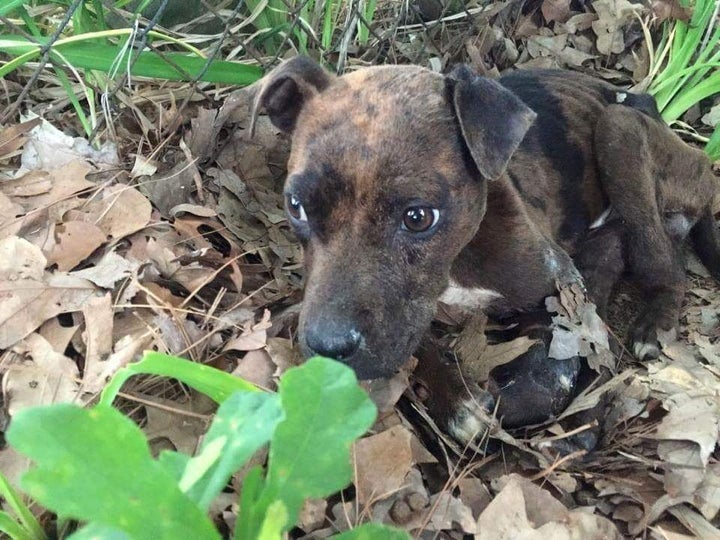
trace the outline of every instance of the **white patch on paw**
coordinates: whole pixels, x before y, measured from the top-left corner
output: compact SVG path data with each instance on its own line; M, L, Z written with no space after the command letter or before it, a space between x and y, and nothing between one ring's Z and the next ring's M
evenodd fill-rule
M612 211L612 207L610 206L588 227L592 230L598 228L604 225Z
M627 99L627 93L623 92L617 92L616 95L616 103L621 104Z
M634 354L638 359L642 360L646 358L657 358L660 352L658 347L656 343L635 342L633 349Z
M498 292L490 289L480 288L472 288L464 287L451 279L447 288L440 297L439 301L448 305L468 309L481 309L486 307L494 301L504 296Z
M489 427L488 421L491 421L489 413L483 410L476 400L472 398L467 398L458 408L454 416L448 423L448 430L450 435L456 440L464 444L467 444L480 437L484 436ZM482 418L482 416L487 416L487 421Z
M559 376L559 381L562 387L566 390L570 390L572 389L574 385L574 381L573 380L570 376L564 374Z

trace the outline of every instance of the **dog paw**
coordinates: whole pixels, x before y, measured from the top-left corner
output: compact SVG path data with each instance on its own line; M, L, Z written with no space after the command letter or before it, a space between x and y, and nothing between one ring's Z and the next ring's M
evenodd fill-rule
M660 356L661 348L661 342L671 341L675 339L675 331L674 324L669 321L658 321L657 317L646 316L639 317L635 324L631 336L630 342L632 353L638 360L643 361L655 360Z
M633 339L632 348L634 356L641 361L645 361L654 360L658 358L660 354L660 345L658 340L646 335L635 339Z
M495 402L493 396L476 386L470 395L461 400L456 401L447 422L447 431L454 439L463 444L467 444L471 442L481 440L490 430L497 423L493 417Z

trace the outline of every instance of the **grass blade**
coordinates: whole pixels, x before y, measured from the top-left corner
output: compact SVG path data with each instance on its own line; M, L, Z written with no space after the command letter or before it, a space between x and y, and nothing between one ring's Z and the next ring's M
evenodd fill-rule
M46 536L40 524L24 502L19 494L10 484L7 480L4 475L0 474L0 498L4 499L6 503L15 515L26 531L30 533L32 538L37 539L45 539Z
M169 52L163 56L178 66L176 67L152 51L142 51L132 69L132 75L180 81L189 80L199 75L205 67L206 58L188 56L183 53ZM122 54L122 46L86 41L66 41L56 44L53 51L57 50L67 62L78 68L88 70L109 71L118 55ZM258 67L234 62L214 61L202 76L202 80L207 82L231 84L242 86L253 83L262 76L262 69ZM13 55L21 54L0 69L0 76L3 76L39 54L39 47L21 38L6 35L0 37L0 51ZM54 57L59 63L61 59L59 54Z
M13 520L11 516L5 512L0 511L0 532L3 533L12 540L35 540L20 524Z

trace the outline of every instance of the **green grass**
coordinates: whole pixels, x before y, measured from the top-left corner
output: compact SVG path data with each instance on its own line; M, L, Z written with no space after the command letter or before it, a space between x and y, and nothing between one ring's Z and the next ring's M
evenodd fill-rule
M101 97L116 88L120 82L135 82L138 77L160 80L198 82L217 85L246 86L262 77L263 69L257 64L271 64L290 50L314 56L324 63L340 42L344 31L354 32L352 37L359 46L367 45L371 32L361 20L356 28L347 30L343 26L350 3L339 0L292 2L289 7L283 0L248 0L244 3L225 4L225 9L235 9L232 16L223 15L228 26L223 34L194 35L197 46L189 44L183 37L156 25L148 32L149 19L161 17L149 8L150 1L115 0L111 3L100 0L82 0L69 15L73 0L31 1L7 0L0 5L0 15L10 20L12 24L0 26L0 51L10 59L0 65L0 77L16 76L21 81L32 80L39 60L49 60L44 69L55 75L42 78L63 89L87 137L98 129ZM360 14L369 25L373 22L378 0L364 0L359 6ZM240 61L223 60L224 50L233 51L233 59L239 54ZM42 57L46 45L50 46L48 57Z
M651 73L652 81L648 90L656 99L663 118L669 123L675 122L692 107L704 100L720 94L720 25L718 21L718 3L714 0L696 0L692 6L687 0L680 0L681 6L694 8L690 21L667 21L663 26L662 36L659 42L651 51L652 60ZM720 127L716 127L705 148L712 160L720 160Z

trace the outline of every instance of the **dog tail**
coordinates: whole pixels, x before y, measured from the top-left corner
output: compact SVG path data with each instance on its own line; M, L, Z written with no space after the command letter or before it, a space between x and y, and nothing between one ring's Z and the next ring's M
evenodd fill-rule
M720 282L720 233L711 209L707 208L699 220L691 230L691 238L694 249L701 261L715 279Z

